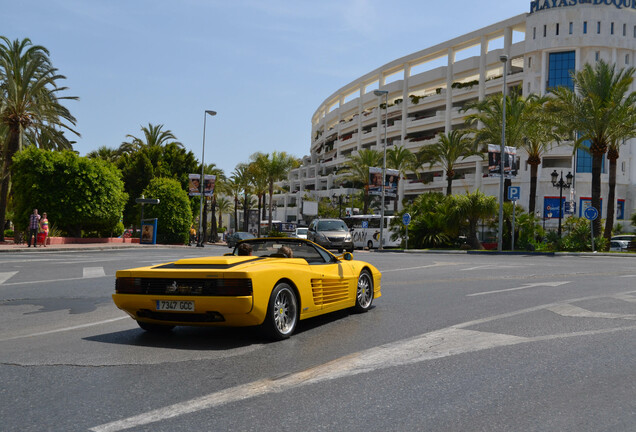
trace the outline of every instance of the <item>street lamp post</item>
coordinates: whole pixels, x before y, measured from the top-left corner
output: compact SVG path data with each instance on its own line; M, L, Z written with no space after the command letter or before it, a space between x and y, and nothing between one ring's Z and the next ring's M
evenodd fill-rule
M385 191L386 169L386 156L387 136L388 114L388 91L384 90L375 90L374 94L380 98L383 94L385 97L385 114L384 135L383 158L382 178L381 201L381 211L380 232L379 245L378 249L383 251L383 237L384 225L385 203Z
M564 211L563 198L563 188L569 188L572 183L573 176L570 171L566 176L565 182L563 176L563 171L560 172L560 179L556 169L551 173L551 179L553 186L559 188L559 208L558 231L558 235L561 239L562 229L562 216Z
M506 87L508 55L501 55L499 58L503 65L503 81L502 126L502 131L500 153L500 170L499 205L498 237L498 251L501 252L503 248L503 214L504 192L504 177L505 173L504 169L505 163L505 140L506 118L506 95L507 91Z
M204 170L205 162L204 164L205 144L205 137L206 123L207 115L214 116L217 114L215 111L209 110L204 110L204 118L203 139L201 167L200 188L200 207L199 230L199 239L197 243L197 247L204 247L202 223L203 219L204 191Z

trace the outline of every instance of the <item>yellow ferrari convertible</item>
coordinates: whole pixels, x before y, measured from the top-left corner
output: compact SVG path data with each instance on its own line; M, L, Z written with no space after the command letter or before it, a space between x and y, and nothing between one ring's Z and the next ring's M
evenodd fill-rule
M295 238L247 239L237 245L233 253L222 256L184 259L170 263L117 271L115 292L113 299L116 305L130 315L142 329L149 331L167 331L176 326L261 326L268 336L277 340L288 338L296 329L298 321L346 308L363 313L371 308L374 299L381 296L381 273L373 265L353 259L351 252L337 257L311 241Z

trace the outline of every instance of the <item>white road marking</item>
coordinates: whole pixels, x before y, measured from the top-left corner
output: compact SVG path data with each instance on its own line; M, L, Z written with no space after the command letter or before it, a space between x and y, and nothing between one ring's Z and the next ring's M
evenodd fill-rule
M14 272L4 272L0 273L0 284L2 284L9 279L19 272L16 271Z
M380 270L381 272L382 273L397 272L409 270L423 269L426 268L439 267L444 266L457 265L457 263L451 263L453 262L448 263L442 262L436 262L436 263L429 265L420 266L414 267L404 268L385 270Z
M86 278L102 277L105 276L105 272L103 267L84 267L83 270L83 277Z
M636 275L623 275L618 277L622 278L631 278L636 277Z
M69 327L47 331L18 336L7 338L0 339L0 342L19 339L46 335L75 330L95 326L109 323L129 318L130 317L126 315L126 316L90 323Z
M50 280L36 280L32 281L16 282L6 283L1 286L10 286L23 285L43 283L51 283L62 282L66 281L81 280L85 278L83 277L77 277L73 278L65 278ZM105 275L101 276L94 276L97 277L116 277L113 275L111 276Z
M520 287L498 290L469 294L466 296L477 296L497 293L513 291L520 290L542 286L555 287L566 284L571 282L569 281L564 281L562 282L545 282L524 284L524 285Z
M619 319L636 320L636 314L621 314L598 312L594 312L569 304L562 304L548 307L546 309L559 315L568 317L589 318Z
M483 270L497 269L512 268L517 268L521 266L516 266L496 265L480 265L482 266L477 266L468 268L460 269L460 271L464 271ZM525 264L524 267L528 266L529 265Z
M444 357L494 348L532 342L600 334L628 330L636 330L636 326L621 328L542 336L531 338L461 329L456 326L352 354L310 369L278 378L265 379L230 388L124 419L100 425L89 429L94 432L115 432L156 422L215 407L272 393L279 393L290 389L312 384L370 372L380 369L411 364Z

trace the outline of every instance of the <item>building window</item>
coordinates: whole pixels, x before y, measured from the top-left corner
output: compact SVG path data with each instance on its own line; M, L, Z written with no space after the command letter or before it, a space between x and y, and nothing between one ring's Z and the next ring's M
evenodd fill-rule
M528 68L531 68L532 66L532 57L529 57L528 60Z
M577 150L576 157L576 173L592 173L592 156L588 150L591 144L589 140L587 140L582 143L582 148ZM605 154L602 161L602 168L601 172L605 174Z
M533 30L533 39L536 39L536 27L534 27Z
M626 54L625 57L625 65L629 65L629 54Z
M600 34L601 32L601 23L599 20L597 23L597 34Z
M546 37L547 35L547 25L544 25L543 32L543 37Z
M600 53L601 52L597 51L595 53L595 61L597 61L598 62L600 58Z
M610 34L613 35L614 35L614 22L611 23Z
M556 36L560 35L559 34L559 23L557 23L556 26Z
M583 24L583 34L587 34L587 21L584 21ZM636 30L636 27L635 28Z
M570 22L569 25L569 33L570 35L573 34L573 22Z
M623 24L623 35L625 38L626 34L626 24Z
M552 88L560 86L566 86L571 89L573 89L573 85L571 77L571 73L575 68L575 51L567 51L565 52L549 53L549 66L548 87Z

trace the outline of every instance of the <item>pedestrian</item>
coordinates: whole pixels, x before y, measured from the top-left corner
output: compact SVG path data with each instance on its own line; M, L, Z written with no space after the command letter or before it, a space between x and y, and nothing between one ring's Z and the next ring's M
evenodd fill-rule
M47 218L47 214L48 213L44 212L40 220L40 233L43 234L42 237L42 243L45 248L49 234L49 222Z
M30 215L29 222L29 227L28 225L29 232L27 241L28 247L31 247L31 238L33 238L34 247L37 247L37 236L39 228L40 215L38 214L38 210L34 209L32 214Z

